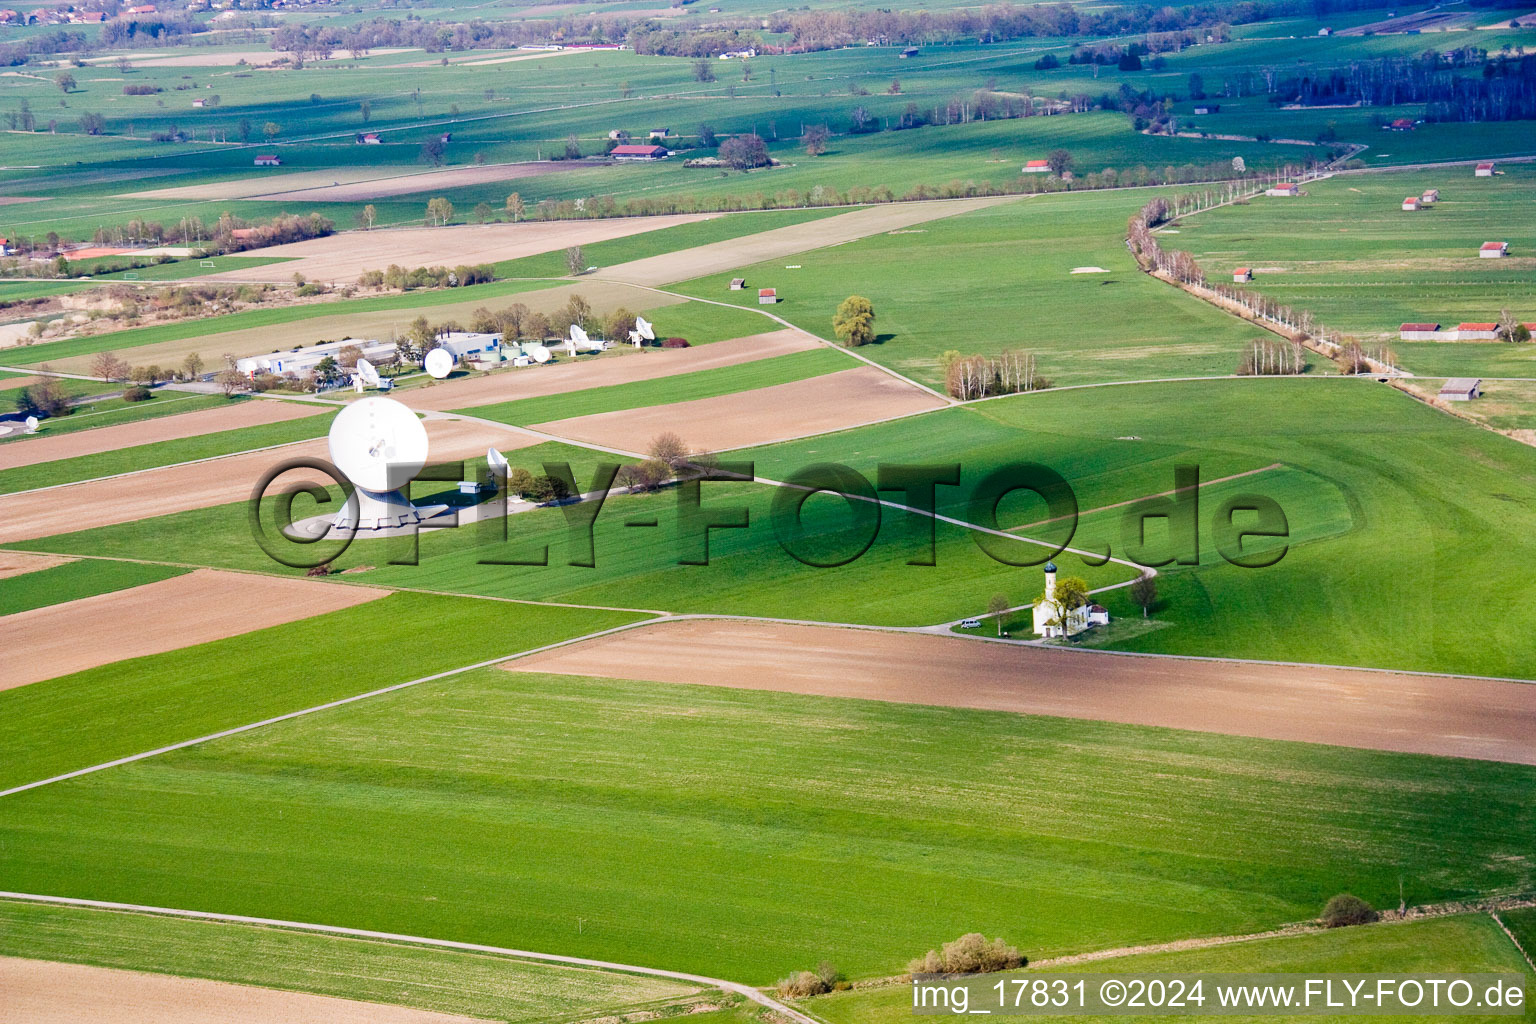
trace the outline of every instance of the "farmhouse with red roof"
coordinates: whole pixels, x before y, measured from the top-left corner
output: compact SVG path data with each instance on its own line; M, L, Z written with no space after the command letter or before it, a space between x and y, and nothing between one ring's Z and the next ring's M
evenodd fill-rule
M614 147L609 154L613 159L621 161L648 161L665 159L670 155L666 147L655 145L627 144Z

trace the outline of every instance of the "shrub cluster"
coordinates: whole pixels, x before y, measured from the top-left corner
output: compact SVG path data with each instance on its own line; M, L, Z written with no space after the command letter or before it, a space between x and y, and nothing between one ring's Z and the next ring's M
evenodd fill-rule
M848 987L841 973L831 962L825 960L818 964L814 971L802 971L794 972L777 983L777 994L782 998L803 998L827 993L834 990Z
M1026 965L1028 961L1016 948L1005 943L1001 936L990 941L980 933L969 933L943 945L940 950L929 950L926 955L909 962L910 973L941 974L974 974L1013 969Z
M1325 906L1320 919L1321 923L1328 928L1344 927L1371 923L1379 920L1380 915L1367 901L1348 893L1341 893L1331 898Z
M436 288L455 287L485 283L494 280L494 268L491 264L459 265L452 268L442 266L407 268L394 264L383 270L367 270L360 276L359 283L367 287L386 287L402 291L407 291L422 288Z

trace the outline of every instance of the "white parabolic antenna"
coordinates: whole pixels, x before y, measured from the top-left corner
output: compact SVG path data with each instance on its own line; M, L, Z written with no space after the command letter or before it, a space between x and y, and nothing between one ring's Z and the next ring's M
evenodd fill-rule
M487 448L487 464L492 474L504 477L508 474L509 462L496 448Z
M445 379L451 372L455 362L452 355L447 349L437 348L428 352L424 361L424 368L429 375L436 379Z
M373 387L380 387L382 382L380 375L375 367L367 359L359 358L356 364L356 368L364 383Z
M548 348L541 345L534 345L528 351L528 353L534 361L541 364L547 363L551 360L552 355Z
M576 324L571 324L569 329L570 333L570 339L573 344L573 348L578 346L584 348L588 347L590 343L589 337L583 328Z
M25 420L25 428L28 433L36 433L39 427L39 419L34 415L28 415Z
M420 472L427 458L429 443L425 427L412 411L393 399L375 396L359 400L343 409L333 422L328 437L331 460L355 486L356 512L350 503L336 516L335 525L341 529L378 530L418 523L442 511L446 506L419 508L411 504L402 489Z
M636 325L636 329L642 338L646 340L655 340L654 326L642 317L637 316L635 321Z

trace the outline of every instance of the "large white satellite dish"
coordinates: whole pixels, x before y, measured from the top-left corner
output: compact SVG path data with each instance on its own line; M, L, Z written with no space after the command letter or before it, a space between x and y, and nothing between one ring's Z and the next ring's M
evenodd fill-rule
M447 350L440 347L427 352L423 366L427 373L435 379L444 379L452 372L454 361L452 354Z
M352 502L336 516L335 525L341 529L380 530L421 522L443 510L446 506L419 508L411 504L403 490L420 471L428 455L428 436L425 428L412 410L392 399L374 396L360 400L344 408L333 422L328 438L331 460L355 486L355 511Z
M552 354L546 346L538 345L534 345L527 352L536 363L543 364L550 362L552 358Z
M589 337L583 328L579 325L572 323L569 328L570 340L583 347L589 345Z
M655 340L654 326L642 317L637 316L635 322L637 331L644 340Z
M25 428L27 433L32 434L37 432L39 428L39 419L34 415L28 415L25 420Z
M487 448L487 464L493 474L505 476L509 468L509 462L496 448Z
M379 388L382 384L382 379L376 368L367 360L359 357L356 364L358 374L366 385Z

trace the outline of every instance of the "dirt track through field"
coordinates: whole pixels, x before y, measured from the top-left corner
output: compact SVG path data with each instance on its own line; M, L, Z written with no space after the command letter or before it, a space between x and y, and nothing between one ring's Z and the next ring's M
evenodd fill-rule
M694 621L660 623L506 663L510 670L698 684L1057 716L1385 750L1536 764L1536 684L1316 667L1127 656L988 643L939 635L744 621Z
M525 222L514 224L463 225L420 229L394 228L364 232L356 231L256 250L260 256L286 258L290 262L207 275L201 281L237 280L279 283L291 281L295 272L318 281L355 282L364 271L396 264L406 267L490 263L599 242L707 219L714 215L697 214L583 221Z
M261 193L249 198L260 201L358 202L411 194L432 190L440 190L529 178L553 173L580 169L581 165L545 161L459 167L341 184L328 184L318 187L301 187L293 190Z
M0 391L14 390L29 386L38 382L41 378L34 375L0 379Z
M0 628L7 640L6 670L0 691L123 660L169 651L354 606L387 595L387 590L203 569L161 581L0 617Z
M239 179L121 193L122 197L158 199L213 200L242 199L278 191L293 191L393 177L390 168L382 166L340 167L312 171L252 170ZM400 174L426 173L418 170L399 169Z
M273 400L248 400L237 404L156 418L143 421L49 436L45 433L0 446L0 470L8 469L170 440L317 415L326 410L321 406Z
M192 464L148 470L122 478L75 484L48 490L0 496L0 544L122 523L193 509L244 501L264 473L284 460L302 457L329 459L328 442L324 438ZM491 444L505 452L539 443L539 437L465 421L437 420L427 422L431 462L443 462L483 455ZM174 537L167 537L165 558L174 559ZM307 478L319 480L320 474L311 472Z
M272 1024L469 1024L474 1018L367 1002L198 979L89 966L3 957L0 961L0 991L6 995L0 1006L0 1024Z
M801 332L787 329L683 349L648 349L636 352L627 349L603 358L499 372L483 378L446 382L401 393L398 398L413 409L447 411L523 399L691 373L819 348L818 342Z
M0 551L0 579L2 579L55 567L76 560L70 557L32 554L7 551Z
M704 399L636 409L590 415L534 425L535 429L561 437L628 451L643 451L651 438L668 431L679 434L695 451L723 451L852 427L865 423L945 407L944 402L876 368L863 366L798 381Z
M596 276L603 279L655 287L739 268L940 218L1019 200L1017 195L960 200L888 204L859 209L851 212L602 268ZM748 281L749 288L759 287L759 282ZM764 287L775 282L761 282Z

